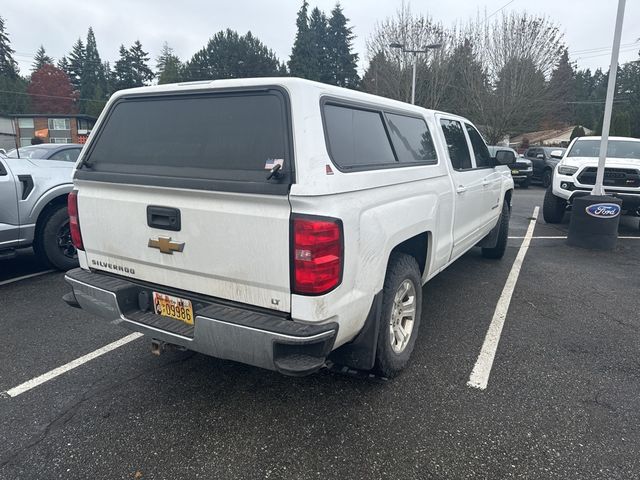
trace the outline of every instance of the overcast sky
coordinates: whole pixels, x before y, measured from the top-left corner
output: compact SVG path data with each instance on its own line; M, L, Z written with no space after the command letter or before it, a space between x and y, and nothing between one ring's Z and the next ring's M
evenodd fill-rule
M229 28L245 34L249 29L282 60L288 59L295 34L295 19L302 0L128 0L55 0L2 0L2 14L22 74L29 72L33 56L41 43L48 53L56 59L67 54L78 36L85 40L88 26L93 26L102 60L115 61L120 43L128 47L138 38L154 60L166 40L182 60L189 59L218 30ZM480 13L490 15L504 7L502 11L524 11L547 16L558 24L563 32L573 60L582 68L609 67L617 0L469 0L415 0L409 3L413 12L428 15L448 26ZM342 5L356 36L354 46L360 57L360 74L366 66L366 40L371 34L377 22L393 14L401 6L401 0L342 0ZM640 44L640 0L627 0L620 63L636 59ZM328 14L335 4L335 0L309 0L310 7L317 6Z

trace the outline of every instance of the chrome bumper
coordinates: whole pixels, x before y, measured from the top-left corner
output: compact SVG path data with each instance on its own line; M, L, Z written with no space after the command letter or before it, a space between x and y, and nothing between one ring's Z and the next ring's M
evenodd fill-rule
M163 291L162 287L150 286L114 276L74 269L66 273L65 280L72 286L73 299L66 295L64 300L72 306L74 300L82 308L96 316L149 336L153 339L219 358L232 360L292 375L304 375L315 372L324 365L326 357L331 351L338 329L335 323L316 325L303 324L267 313L256 312L239 306L231 306L210 300L203 308L195 311L193 330L189 330L182 322L170 320L150 312L148 308L141 307L138 300L140 293L153 290ZM170 325L174 331L170 331L157 325Z

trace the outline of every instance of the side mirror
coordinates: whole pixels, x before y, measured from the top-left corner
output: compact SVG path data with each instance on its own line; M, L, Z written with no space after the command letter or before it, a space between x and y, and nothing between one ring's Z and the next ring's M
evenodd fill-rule
M550 156L555 159L562 159L563 155L563 154L562 150L554 150L550 152Z
M495 155L496 162L500 165L511 165L516 161L516 157L514 153L510 150L498 150Z
M538 154L537 153L536 158L540 159L544 159L544 154Z

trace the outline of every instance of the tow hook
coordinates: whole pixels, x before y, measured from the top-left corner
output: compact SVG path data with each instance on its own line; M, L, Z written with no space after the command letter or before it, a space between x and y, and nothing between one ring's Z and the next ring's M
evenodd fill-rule
M166 347L166 346L165 342L156 339L152 339L151 342L151 351L153 355L160 356L164 351Z

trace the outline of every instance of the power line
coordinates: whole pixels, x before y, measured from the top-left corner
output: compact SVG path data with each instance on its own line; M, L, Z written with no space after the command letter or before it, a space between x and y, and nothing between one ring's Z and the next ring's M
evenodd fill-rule
M510 1L494 12L487 17L485 18L485 22L490 18L492 17L501 11L509 5L515 1L516 0L510 0Z
M107 100L99 100L83 98L77 98L73 96L62 96L42 94L27 93L18 91L6 90L0 90L0 93L7 93L19 95L30 96L44 97L49 98L66 99L70 99L76 101L85 101L99 103L103 103Z

